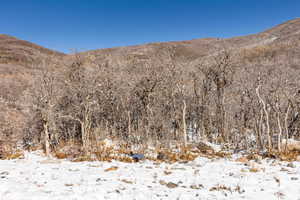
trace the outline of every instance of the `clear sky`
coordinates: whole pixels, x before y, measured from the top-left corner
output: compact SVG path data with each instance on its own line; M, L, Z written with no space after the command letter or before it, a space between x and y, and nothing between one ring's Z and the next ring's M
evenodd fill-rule
M39 44L45 47L68 53L72 48L81 51L102 48L140 44L151 42L185 40L207 37L231 37L259 32L288 20L300 17L300 0L1 0L0 5L0 33L10 35Z

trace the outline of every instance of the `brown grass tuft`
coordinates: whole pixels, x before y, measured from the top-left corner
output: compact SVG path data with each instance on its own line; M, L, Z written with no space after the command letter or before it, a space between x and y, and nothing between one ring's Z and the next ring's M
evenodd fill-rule
M114 171L115 171L119 168L117 166L113 166L104 170L105 172Z

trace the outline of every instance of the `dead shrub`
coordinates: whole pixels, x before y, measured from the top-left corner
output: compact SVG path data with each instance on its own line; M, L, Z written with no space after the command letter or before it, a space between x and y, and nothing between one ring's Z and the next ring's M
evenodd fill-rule
M66 159L70 156L67 155L69 154L59 152L55 153L55 157L59 159Z

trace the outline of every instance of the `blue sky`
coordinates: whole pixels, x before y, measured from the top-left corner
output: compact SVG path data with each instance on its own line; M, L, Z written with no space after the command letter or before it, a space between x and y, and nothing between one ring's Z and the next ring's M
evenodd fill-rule
M208 37L231 37L256 33L286 21L300 16L300 0L2 0L0 6L0 33L10 35L39 44L45 47L68 53L72 48L81 51L102 48L140 44L151 42L185 40Z

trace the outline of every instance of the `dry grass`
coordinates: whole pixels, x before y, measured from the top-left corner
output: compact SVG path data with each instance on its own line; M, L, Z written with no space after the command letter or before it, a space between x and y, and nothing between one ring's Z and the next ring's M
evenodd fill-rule
M117 166L113 166L104 170L105 172L114 171L118 170L118 167Z
M21 159L24 158L24 154L23 151L19 150L16 150L15 144L13 143L8 142L1 140L0 141L0 159L5 160L17 159Z
M70 156L68 154L59 152L56 152L55 155L56 158L61 159L66 159Z
M150 160L157 163L164 162L171 163L180 162L184 163L195 160L199 156L203 157L212 158L228 158L232 155L229 153L223 152L205 151L195 148L191 145L187 147L174 146L172 149L168 148L158 147L150 151L151 148L144 146L133 152L135 153L139 153L144 155L146 160ZM54 152L54 156L59 159L66 159L70 158L73 162L96 161L105 161L110 162L114 160L122 162L131 163L135 161L129 156L132 149L136 149L129 145L122 144L120 145L107 146L103 143L98 143L98 145L93 147L89 153L83 153L83 151L79 154L71 154L71 152L61 151ZM60 149L70 149L68 146L68 148L61 146Z
M216 186L215 186L209 189L209 191L227 191L232 192L232 189L231 188L224 185L218 185Z
M119 181L121 181L128 184L133 184L133 181L131 181L126 179L122 179Z
M24 153L20 151L16 151L18 152L7 152L0 155L0 159L5 160L20 159L24 159Z
M289 49L293 48L294 47L290 45L292 44L284 43L278 43L274 44L269 44L259 45L252 48L247 48L242 50L241 53L242 59L251 62L256 61L259 59L265 59L267 60L273 58L279 54L288 50Z
M80 156L75 158L70 161L75 162L82 162L91 161L95 161L95 159L94 159L90 156L86 155L82 155Z
M246 163L251 160L258 161L259 161L266 158L276 159L278 160L291 162L292 161L299 161L300 152L298 151L292 150L294 151L277 152L279 151L272 151L265 153L261 154L257 153L251 153L243 157L238 158L236 161L239 162Z
M251 172L255 173L260 171L260 169L256 168L251 168L250 167L249 172Z
M300 155L300 152L298 151L287 151L289 152L284 152L278 153L278 156L281 161L290 161L288 162L294 161L300 161L300 160L298 160Z

